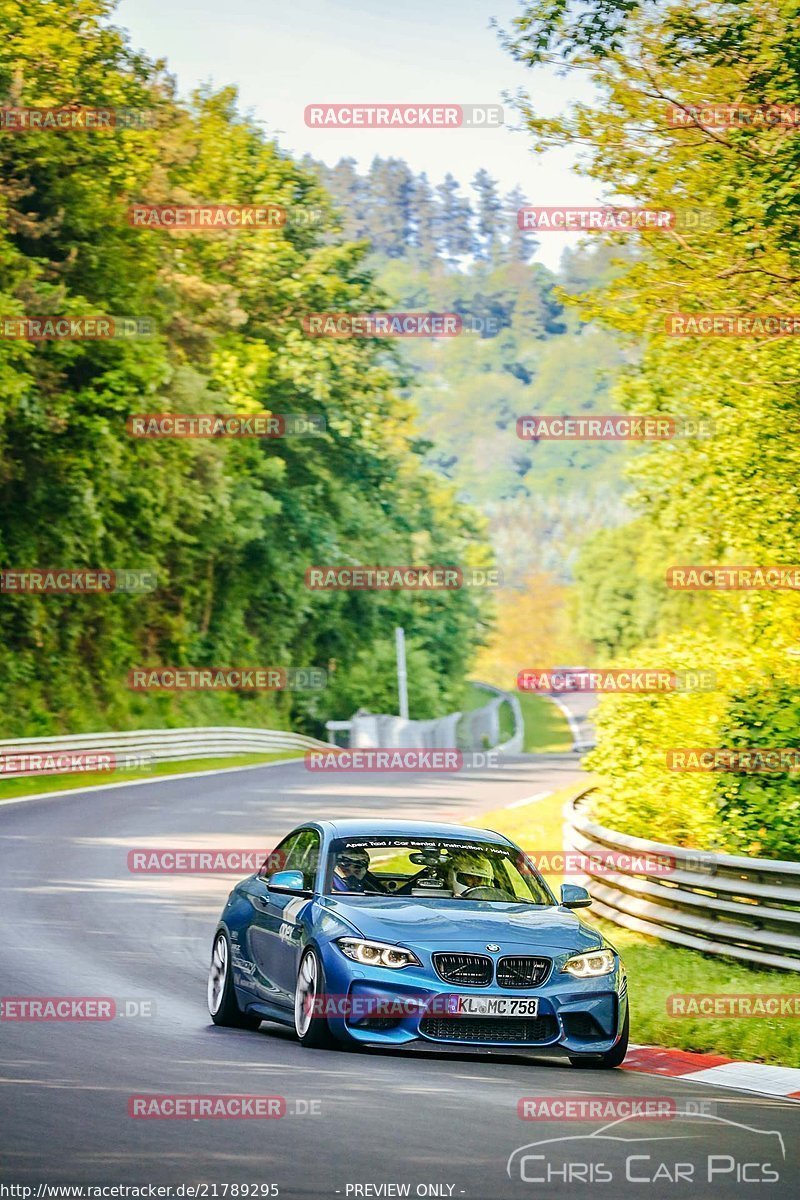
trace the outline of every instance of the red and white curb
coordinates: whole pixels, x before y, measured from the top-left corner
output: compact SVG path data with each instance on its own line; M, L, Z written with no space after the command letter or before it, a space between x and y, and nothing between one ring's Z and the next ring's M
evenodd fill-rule
M739 1089L796 1100L800 1100L800 1069L733 1060L723 1056L651 1046L636 1045L631 1047L621 1069L656 1075L682 1078L687 1081Z

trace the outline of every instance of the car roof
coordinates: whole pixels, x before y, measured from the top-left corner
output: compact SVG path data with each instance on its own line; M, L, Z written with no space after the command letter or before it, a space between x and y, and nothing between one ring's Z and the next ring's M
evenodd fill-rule
M341 819L334 821L322 821L317 823L331 838L354 837L378 837L406 835L416 837L450 837L471 840L477 839L502 844L508 844L508 838L493 831L475 827L443 822L388 819L373 819L366 817Z

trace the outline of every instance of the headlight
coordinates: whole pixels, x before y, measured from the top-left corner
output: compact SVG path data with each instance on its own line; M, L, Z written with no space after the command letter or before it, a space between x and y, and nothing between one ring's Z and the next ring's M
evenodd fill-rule
M603 949L578 955L571 958L565 963L562 969L577 978L586 978L602 976L609 974L616 968L615 955L611 950Z
M361 964L393 968L401 968L411 965L421 965L419 960L413 952L403 947L357 938L346 937L337 940L336 945L350 959Z

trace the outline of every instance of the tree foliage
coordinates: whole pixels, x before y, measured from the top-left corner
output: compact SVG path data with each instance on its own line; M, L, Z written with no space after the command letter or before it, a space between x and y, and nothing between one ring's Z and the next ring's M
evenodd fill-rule
M303 314L328 309L372 311L386 304L366 265L366 246L347 241L317 175L296 163L239 111L234 89L202 89L182 104L163 65L133 52L104 0L71 0L54 11L48 0L2 1L0 90L15 106L125 107L152 115L146 127L102 130L26 130L0 138L0 287L3 315L104 314L149 319L155 331L150 338L49 342L0 340L0 563L6 567L136 567L156 572L158 589L146 595L5 595L0 602L0 690L7 733L200 721L294 722L317 731L324 717L346 717L363 702L364 662L404 624L422 676L436 685L432 704L457 686L486 620L478 593L310 592L303 583L306 566L321 563L488 563L480 518L455 501L452 489L423 467L404 370L384 342L305 337ZM329 694L132 696L124 686L129 666L170 665L316 665L330 669L336 681ZM135 440L124 426L132 412L316 413L327 421L326 434L277 440ZM136 203L281 204L289 214L286 227L275 231L170 232L129 225L127 207Z
M582 146L582 170L601 183L609 200L677 211L675 230L641 234L639 256L582 304L582 312L630 341L632 356L616 394L629 411L704 420L712 436L678 438L641 455L631 469L638 518L628 529L587 548L582 563L585 627L600 647L663 666L691 663L718 671L718 692L709 696L609 698L601 704L602 743L594 758L608 798L607 816L625 817L631 831L717 841L751 853L800 854L793 803L797 779L678 776L665 771L664 751L672 745L721 745L746 735L754 745L798 745L796 646L800 640L800 617L795 596L786 592L700 594L677 603L657 577L677 563L784 564L800 562L800 447L796 435L800 393L800 353L796 337L670 337L664 327L670 312L796 313L800 308L797 174L800 167L800 141L794 128L763 122L713 129L694 119L675 127L668 119L669 104L690 113L695 106L726 102L752 106L772 101L796 108L800 99L796 0L723 2L615 3L605 0L542 2L528 7L506 40L513 54L532 65L554 59L594 80L597 103L575 105L559 118L542 118L531 99L521 104L537 146ZM605 598L607 612L593 611Z

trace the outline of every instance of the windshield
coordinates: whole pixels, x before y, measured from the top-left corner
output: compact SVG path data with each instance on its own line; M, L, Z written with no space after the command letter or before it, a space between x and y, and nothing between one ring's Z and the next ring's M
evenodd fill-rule
M558 903L532 864L513 846L479 841L398 836L380 838L360 837L335 840L332 844L326 870L326 894L373 895L532 904L550 906Z

